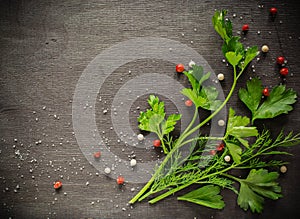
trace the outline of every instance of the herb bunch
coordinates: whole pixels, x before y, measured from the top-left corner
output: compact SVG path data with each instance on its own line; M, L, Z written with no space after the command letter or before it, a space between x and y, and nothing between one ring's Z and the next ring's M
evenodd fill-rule
M253 124L258 119L269 119L289 112L293 109L292 104L296 102L297 95L293 89L288 89L283 85L275 86L268 97L262 100L262 83L260 79L254 78L247 82L247 88L240 88L238 94L240 99L252 113L252 118L236 115L234 109L230 108L224 136L204 136L198 133L200 128L209 121L225 107L235 90L238 80L248 65L258 54L258 48L254 46L246 49L238 36L232 36L232 24L229 19L225 19L226 11L216 11L212 19L214 28L223 40L222 52L233 69L233 84L224 102L218 100L218 92L214 86L207 86L204 82L210 78L210 73L204 73L203 67L195 65L190 70L183 72L190 82L191 88L185 88L180 92L191 100L195 108L193 117L190 123L177 139L172 139L171 134L177 122L182 116L178 114L173 114L166 118L164 102L160 101L158 97L151 95L148 101L150 109L141 113L138 119L140 129L142 130L156 133L162 144L163 150L166 156L160 165L156 167L154 174L147 184L130 200L131 204L149 198L149 203L153 204L165 198L194 184L200 187L176 199L186 201L216 209L223 209L225 204L220 193L221 189L229 189L237 195L237 203L244 211L249 209L253 212L262 212L264 199L267 198L275 200L282 197L281 188L277 181L279 176L277 172L268 171L270 167L275 168L287 163L276 159L264 159L273 155L291 155L282 149L283 148L300 144L300 135L291 132L285 135L282 131L274 141L268 129L260 131ZM209 116L197 124L199 109L212 111ZM239 178L233 174L235 169L244 169L248 171L247 178ZM235 183L240 184L237 188ZM224 157L229 157L230 161Z

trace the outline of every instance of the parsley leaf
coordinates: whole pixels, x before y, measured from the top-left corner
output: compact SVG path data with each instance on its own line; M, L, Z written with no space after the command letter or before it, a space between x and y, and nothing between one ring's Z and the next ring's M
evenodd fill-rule
M226 9L221 11L216 11L212 19L213 25L216 31L221 37L225 42L229 41L232 36L232 24L230 20L226 20L225 17L225 16L227 13Z
M169 153L165 146L164 143L164 136L167 135L174 130L177 121L181 119L181 114L172 114L166 118L165 108L164 106L164 102L160 101L159 98L153 95L150 95L148 100L149 106L150 104L151 109L149 109L145 112L140 112L138 119L139 124L139 128L142 130L156 133L159 138L162 142L162 146L165 153Z
M148 183L130 200L131 204L141 201L150 196L158 194L148 202L153 204L194 184L210 184L179 197L178 200L183 200L213 208L222 209L225 205L220 194L220 188L232 189L238 196L238 205L245 210L249 209L253 212L262 212L264 199L269 198L274 200L281 197L281 188L276 181L280 174L257 168L276 167L287 164L279 160L271 160L265 161L266 156L271 157L275 155L289 155L288 152L276 150L280 147L298 145L300 141L300 134L294 135L290 133L286 136L281 132L273 142L269 131L264 131L259 136L256 127L248 126L251 120L245 116L236 116L234 110L230 109L226 132L224 137L216 136L198 136L191 138L191 134L198 132L200 128L213 118L226 104L234 92L238 79L251 61L259 53L256 46L245 49L238 36L232 36L232 25L229 19L225 19L226 11L222 11L216 11L213 20L214 27L223 40L222 51L227 60L233 67L233 84L223 104L217 99L218 93L215 88L204 85L205 81L209 79L210 73L204 74L202 67L194 65L193 69L184 73L190 81L191 88L182 89L182 93L192 100L196 107L193 119L175 142L169 135L181 115L174 114L166 118L164 104L160 102L158 98L152 95L148 101L151 109L139 115L140 129L154 131L161 140L164 151L168 153L165 158L156 169ZM282 85L274 87L269 97L263 102L261 98L263 88L260 80L255 78L247 83L247 88L239 90L239 97L252 112L252 124L255 119L272 118L280 114L289 112L292 108L291 104L296 101L296 93L291 89L287 89ZM198 107L215 111L194 127L198 115ZM238 178L230 174L233 169L251 169L246 179ZM250 145L247 138L256 136L256 141ZM239 193L233 185L234 181L240 182ZM228 162L227 155L230 154L233 162ZM226 147L220 146L220 141L224 141ZM170 151L165 150L164 144L169 146Z
M205 74L203 73L203 69L201 66L193 65L193 69L188 71L188 72L185 71L184 73L188 78L192 86L192 88L186 88L182 89L181 93L186 96L194 103L197 108L200 107L204 109L211 110L215 110L220 106L221 102L220 100L217 100L218 94L219 94L216 88L211 86L202 86L203 82L209 79L210 75L210 73L209 72Z
M241 161L242 148L238 145L233 142L230 141L226 141L226 146L228 149L232 157L234 162L238 164L242 162Z
M241 163L242 148L241 148L235 140L230 138L229 136L233 137L237 140L243 145L248 148L249 146L248 140L244 139L248 137L257 136L258 134L256 127L247 127L248 124L249 126L250 120L248 117L244 116L237 116L236 117L235 112L231 107L229 110L229 114L226 131L225 138L226 147L227 147L232 157L234 162L238 164Z
M226 53L230 51L236 52L240 54L243 54L244 52L244 47L242 43L240 41L239 43L240 37L238 36L234 36L227 42L229 43L224 42L224 44L222 46L222 51L224 55L224 57Z
M225 55L225 56L229 63L233 66L237 66L242 59L244 57L240 54L238 54L234 52L230 51L231 52L227 52Z
M253 116L253 120L258 119L273 118L281 114L286 114L294 108L290 105L296 102L296 98L297 98L296 92L292 89L286 89L285 85L279 85L275 87L274 87L271 92L269 97L267 99L258 109L254 114Z
M273 118L277 116L282 114L286 114L294 108L290 105L295 104L297 96L296 92L292 89L286 89L285 85L278 85L274 87L270 93L270 95L260 106L261 96L262 96L261 92L263 88L261 84L261 80L256 78L247 82L247 89L241 88L239 91L239 97L245 104L249 108L252 113L252 123L257 119L264 119Z
M226 135L224 136L228 136L229 135L235 137L238 141L244 145L244 146L249 147L248 141L244 139L243 138L255 136L259 135L257 130L256 127L245 127L250 124L250 120L248 117L244 116L235 116L235 112L231 107L229 110L229 116L227 126Z
M164 135L168 134L173 131L177 122L177 121L181 119L181 114L171 114L167 119L166 121L163 121L162 128L162 132Z
M232 24L230 20L228 19L224 19L227 13L226 9L221 11L216 11L212 19L213 24L214 28L224 41L223 45L222 46L222 51L227 60L231 65L235 67L238 66L241 70L240 74L241 73L242 73L249 63L259 54L257 46L254 46L247 49L245 49L243 44L240 41L240 37L238 36L233 36L232 33Z
M164 102L160 102L158 97L153 96L155 95L150 95L148 100L149 106L150 104L151 109L149 109L145 112L141 112L139 118L138 116L139 128L142 130L152 132L156 132L156 128L155 123L161 123L161 117L164 118L165 116ZM159 121L154 121L157 119ZM150 118L151 120L151 125L150 122Z
M269 198L275 200L283 196L279 193L281 192L281 188L276 181L279 175L277 172L268 172L267 170L263 169L256 170L252 169L246 179L237 179L241 184L237 202L239 206L246 211L250 208L252 212L256 212L260 213L263 209L264 197Z
M253 114L254 114L258 107L261 100L263 87L261 82L262 81L257 78L253 78L252 80L247 81L247 89L241 88L240 89L238 94L240 99L242 100L252 113Z
M258 49L258 47L257 46L253 46L253 47L248 48L245 54L245 58L244 61L240 67L241 68L243 69L244 68L259 54Z
M177 198L179 200L189 201L190 202L208 207L216 209L220 209L224 208L225 204L223 200L221 195L219 195L220 191L220 188L217 186L211 185L207 185L186 194Z

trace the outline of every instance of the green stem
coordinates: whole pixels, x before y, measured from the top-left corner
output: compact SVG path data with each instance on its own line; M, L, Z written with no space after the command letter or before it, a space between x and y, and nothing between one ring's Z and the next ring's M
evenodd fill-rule
M174 189L170 190L155 198L150 200L149 203L152 204L153 204L173 194L193 184L195 182L192 181L192 182L187 183L189 184L185 184L181 186L177 187Z
M240 183L242 179L240 179L229 174L224 173L220 174L226 177L234 180Z
M234 78L233 83L231 89L229 93L224 101L217 110L216 110L209 116L203 121L195 127L186 133L182 134L179 138L178 140L178 144L179 144L186 138L193 133L198 130L204 125L211 120L214 116L218 114L227 103L231 97L235 89L237 81L236 72L236 66L233 66L234 72ZM239 75L243 72L241 71Z
M200 139L207 140L222 140L226 139L223 137L213 137L207 136L209 137L196 137L188 140L180 144L184 145L187 144L196 140L202 140Z
M143 188L129 201L130 204L134 204L136 201L140 201L145 198L152 193L150 192L145 195L144 194L151 186L154 181L159 174L160 172L166 164L167 162L170 158L174 152L182 146L185 144L178 145L177 143L172 150L167 154L165 158L160 165L151 178ZM142 197L142 198L139 197L143 196Z
M150 195L152 194L154 194L150 191L140 197L138 200L140 202L141 201Z
M239 78L242 74L245 68L243 68L239 73L236 78L238 81Z
M163 149L164 154L168 154L168 151L164 143L164 142L163 138L160 138L161 144L161 145Z
M234 72L234 78L232 86L230 91L225 100L216 111L215 111L208 117L205 120L189 131L184 133L184 134L179 137L177 142L173 149L169 152L159 167L151 178L145 186L141 189L137 195L130 200L129 203L132 204L139 200L139 199L150 187L154 181L157 176L163 168L173 153L175 151L184 144L182 143L186 137L187 137L197 130L209 121L226 105L233 93L236 86L237 81L236 72L236 66L233 66ZM184 188L185 188L199 180L195 180L197 181L191 181L190 183L180 186L161 195L149 201L150 203L154 203ZM194 117L190 124L194 123ZM244 69L240 72L239 76L241 74ZM194 115L195 119L196 119L195 113ZM193 125L189 125L190 128ZM228 170L228 168L227 168L223 170ZM208 177L203 177L206 178Z
M157 127L157 132L156 133L161 143L161 145L163 149L164 154L167 154L168 152L168 151L164 143L163 136L162 132L161 131L159 124Z
M181 190L190 186L191 185L196 183L202 180L213 176L221 173L226 172L231 169L234 168L234 165L231 165L231 166L220 171L207 175L204 176L198 179L194 180L191 181L178 187L177 187L166 192L161 195L160 195L149 201L150 204L153 204Z
M145 186L129 201L130 204L134 204L150 187L152 184L157 174L155 174L154 174ZM157 173L157 171L155 172Z
M189 131L195 122L197 118L198 114L198 109L196 106L195 109L193 117L190 123L187 128L186 128L182 134L183 135L188 131Z
M242 163L235 163L228 167L224 169L217 172L212 173L204 176L198 179L192 181L188 183L170 190L163 194L149 201L149 203L153 204L175 193L193 184L203 180L204 179L214 176L219 174L224 175L225 173L226 172L239 166L262 154L264 152L276 146L277 145L272 145L264 149L259 153L257 153L241 162ZM231 178L239 182L240 182L241 179L239 179L233 176L226 174L227 177Z

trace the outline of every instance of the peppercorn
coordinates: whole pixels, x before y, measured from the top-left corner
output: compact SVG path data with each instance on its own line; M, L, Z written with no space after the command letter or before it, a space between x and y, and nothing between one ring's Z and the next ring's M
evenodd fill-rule
M263 95L267 97L267 96L271 95L269 93L269 89L268 88L264 88L262 94L263 92Z
M183 64L177 64L176 67L176 72L181 73L185 70L183 69L185 69Z
M280 70L280 74L283 76L287 76L289 72L288 68L285 67Z
M117 180L117 184L120 185L124 184L124 177L122 176L118 176Z

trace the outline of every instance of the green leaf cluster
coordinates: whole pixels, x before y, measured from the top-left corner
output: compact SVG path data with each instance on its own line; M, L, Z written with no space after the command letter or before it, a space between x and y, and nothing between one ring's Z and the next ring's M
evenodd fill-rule
M245 146L248 147L249 145L248 141L242 138L252 137L253 136L257 136L258 134L257 128L255 127L251 127L247 126L250 124L250 119L246 116L237 116L236 117L235 112L231 107L229 110L229 115L228 119L226 132L225 136L232 136L236 138L241 143Z
M242 149L239 144L240 142L244 147L249 147L249 144L247 139L244 138L250 137L257 136L258 132L256 127L246 127L249 125L250 121L249 117L243 116L237 116L236 117L235 112L231 107L229 110L229 115L225 137L225 142L234 161L235 162L240 164L241 160Z
M260 213L263 209L264 197L269 198L275 200L282 197L281 192L281 188L276 180L278 179L279 174L276 172L269 172L265 169L261 169L257 170L253 168L246 179L238 179L240 185L240 189L237 202L240 207L245 210L251 209L252 212L256 212Z
M252 113L252 123L257 119L266 119L273 118L282 114L286 114L294 108L290 105L295 104L297 96L296 92L292 89L287 89L285 85L278 85L273 88L268 97L261 103L262 92L263 88L261 80L257 78L253 78L253 79L247 82L247 88L241 88L239 91L239 97L241 101L245 104Z
M218 92L216 88L212 86L203 86L203 82L209 79L211 73L207 72L209 73L204 74L203 69L201 66L193 65L193 69L184 72L184 73L187 77L189 80L192 87L193 88L186 88L182 89L181 93L187 97L194 103L197 108L200 107L207 110L215 110L220 106L221 102L221 101L217 99L218 95Z
M232 66L236 67L237 66L243 71L246 67L258 54L258 50L257 46L254 46L247 49L245 49L243 44L240 41L240 37L238 36L233 36L232 33L232 24L230 20L225 18L225 17L227 13L226 9L221 11L216 11L212 19L213 25L216 31L221 37L224 41L222 48L222 51L227 60Z
M210 73L204 73L202 67L194 65L192 69L184 73L190 82L192 88L186 88L180 91L192 101L196 107L193 118L187 127L174 142L169 135L181 115L173 114L166 118L164 103L159 101L158 97L151 95L148 101L151 109L141 113L138 119L140 129L156 133L161 140L163 149L167 154L165 158L157 168L148 183L130 200L131 204L151 196L149 203L153 204L165 198L194 184L199 185L206 185L177 198L179 199L215 209L223 209L225 204L220 193L220 189L231 189L237 196L237 204L246 211L249 209L253 212L261 212L265 198L276 200L281 197L281 188L277 182L279 174L275 172L271 172L263 168L278 167L287 163L278 159L278 155L291 155L282 148L298 145L300 141L300 134L295 135L291 132L286 135L280 132L274 141L269 131L265 130L259 133L256 127L250 125L250 121L254 122L257 119L272 118L291 111L297 96L295 91L282 85L275 86L268 97L263 102L262 97L262 83L257 77L246 83L248 88L239 90L239 97L252 113L252 120L245 116L238 116L232 108L229 109L229 116L224 137L216 136L202 136L192 137L191 135L196 132L214 117L228 102L234 91L239 77L251 61L259 53L256 46L245 49L244 45L240 42L240 37L232 35L232 24L230 20L225 18L227 11L217 11L212 19L215 30L220 35L224 42L222 47L222 51L227 60L233 67L233 84L224 102L217 100L218 93L214 87L206 86L204 82L209 79ZM194 124L198 115L198 108L214 111L208 117L198 124ZM234 169L249 169L248 177L242 179L232 175ZM232 160L223 159L229 154ZM235 182L240 184L239 188L235 186ZM220 142L223 142L225 146L220 147ZM169 145L169 152L164 144ZM189 154L183 149L188 148Z
M178 200L182 200L186 201L205 206L211 208L217 209L221 209L224 208L225 204L223 200L221 195L219 195L220 191L220 187L212 185L207 185L192 191L184 195L177 198Z
M139 128L142 130L151 132L156 133L160 140L161 140L163 149L165 153L168 153L169 149L165 146L164 142L169 143L171 143L163 138L165 137L166 135L168 140L168 134L174 130L176 125L177 121L181 119L181 114L172 114L166 118L166 116L164 102L160 101L158 97L153 95L150 95L148 101L149 106L150 105L151 109L147 109L147 111L145 112L140 112L138 119L139 124ZM171 147L171 145L168 146Z
M264 129L257 137L256 141L242 153L241 158L243 164L239 165L240 168L256 168L271 167L282 166L288 163L280 160L270 159L272 160L267 161L262 158L274 155L292 155L285 151L278 150L283 147L289 147L297 145L300 141L299 134L295 135L291 132L286 135L281 131L273 142L271 136L270 131Z

